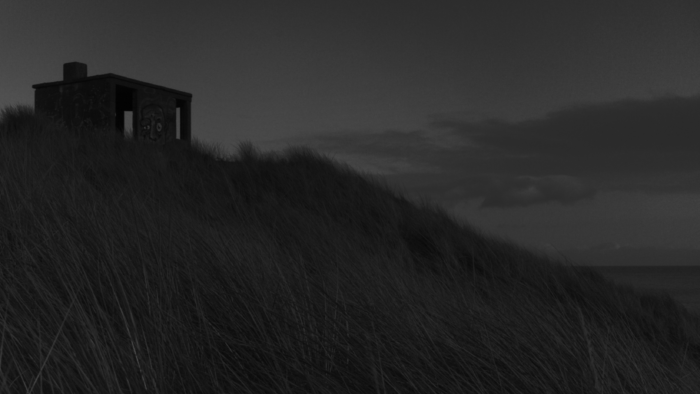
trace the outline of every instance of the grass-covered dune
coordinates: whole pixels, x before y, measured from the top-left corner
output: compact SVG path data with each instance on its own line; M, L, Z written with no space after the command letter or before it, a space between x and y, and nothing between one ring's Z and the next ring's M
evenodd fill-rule
M99 130L73 131L58 128L25 106L3 108L0 124L0 393L646 393L700 393L700 320L665 294L644 293L613 284L588 268L575 268L461 224L427 201L413 202L377 179L361 174L307 149L290 149L279 155L261 155L249 144L242 144L238 156L217 160L218 149L202 145L161 147L126 141Z

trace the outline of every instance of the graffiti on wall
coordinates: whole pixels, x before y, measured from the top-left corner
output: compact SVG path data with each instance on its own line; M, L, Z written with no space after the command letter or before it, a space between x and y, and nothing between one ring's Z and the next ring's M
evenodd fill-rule
M109 107L108 84L97 81L91 84L84 84L80 83L63 86L50 87L37 90L35 100L35 108L54 120L58 126L79 129L101 127L107 127L109 123Z
M177 138L177 98L167 91L137 84L127 85L107 79L85 82L71 83L37 88L35 95L35 109L50 117L62 127L79 129L116 128L124 128L124 117L127 112L132 112L133 139L164 145Z
M61 117L70 119L71 126L79 130L84 129L92 130L97 127L107 127L109 119L108 114L109 112L106 92L99 92L94 89L86 95L79 91L74 94L72 98L72 108Z
M158 142L164 139L165 131L165 118L163 108L156 104L150 104L141 108L140 123L139 127L140 133L140 139L154 142Z

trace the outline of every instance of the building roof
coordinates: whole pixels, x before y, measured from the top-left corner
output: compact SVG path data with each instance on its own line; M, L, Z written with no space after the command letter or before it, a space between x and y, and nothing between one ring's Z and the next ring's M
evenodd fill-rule
M91 76L85 78L75 79L68 81L60 81L36 84L32 85L33 89L55 86L77 83L81 83L101 79L107 79L111 78L134 84L144 85L149 87L163 90L171 93L188 97L191 100L193 94L185 92L149 83L140 81L114 74L110 73Z

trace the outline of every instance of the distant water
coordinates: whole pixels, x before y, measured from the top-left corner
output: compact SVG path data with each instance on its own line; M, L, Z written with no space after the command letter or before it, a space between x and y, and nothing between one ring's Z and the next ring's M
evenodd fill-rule
M607 278L621 284L634 286L635 288L667 291L672 297L682 304L691 312L700 315L700 266L653 266L607 267L590 266Z

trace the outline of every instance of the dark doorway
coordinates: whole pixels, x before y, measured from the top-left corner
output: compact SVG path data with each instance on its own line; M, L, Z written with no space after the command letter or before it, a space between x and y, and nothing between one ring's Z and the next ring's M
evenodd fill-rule
M190 101L186 100L176 99L176 138L186 141L190 141L191 137L191 105Z
M181 139L181 109L180 107L176 107L176 139Z
M136 128L136 117L134 113L134 104L136 101L136 89L132 89L124 86L116 85L115 88L116 113L115 126L117 133L121 134L124 138L130 139L134 139L134 131Z

